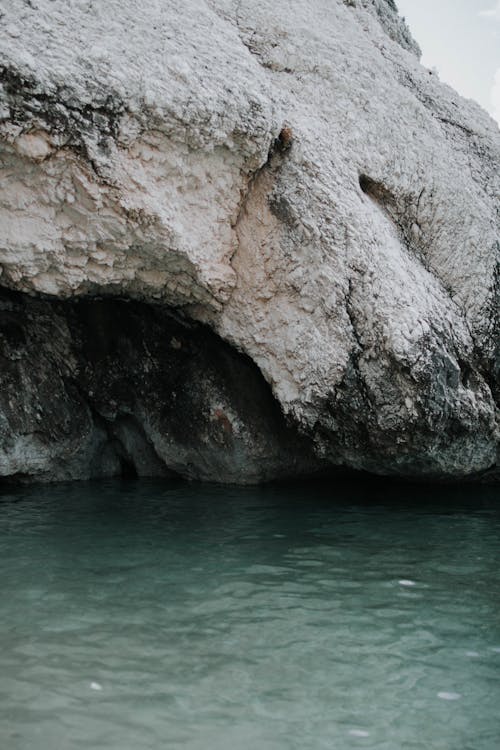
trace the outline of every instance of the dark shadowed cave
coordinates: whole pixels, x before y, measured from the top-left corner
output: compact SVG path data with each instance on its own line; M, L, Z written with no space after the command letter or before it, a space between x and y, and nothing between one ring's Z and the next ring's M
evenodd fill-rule
M180 313L163 307L116 299L81 299L77 301L52 301L3 290L0 296L0 475L18 481L78 479L112 476L180 476L211 481L247 483L310 472L319 467L305 441L286 422L268 386L257 367L204 326L189 321Z

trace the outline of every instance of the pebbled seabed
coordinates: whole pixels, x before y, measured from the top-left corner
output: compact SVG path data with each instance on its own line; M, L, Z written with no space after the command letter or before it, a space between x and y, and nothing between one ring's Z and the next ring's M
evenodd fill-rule
M500 599L499 565L500 509L493 487L408 487L379 483L236 488L140 480L4 489L0 493L0 561L2 597L0 608L0 745L3 750L144 749L223 750L304 750L366 748L377 750L497 750L500 740Z

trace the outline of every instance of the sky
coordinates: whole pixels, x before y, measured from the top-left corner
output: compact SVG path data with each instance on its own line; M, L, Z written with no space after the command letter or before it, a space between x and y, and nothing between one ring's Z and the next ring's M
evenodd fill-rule
M412 33L422 49L422 63L429 68L436 68L441 80L451 85L463 96L476 100L500 123L500 0L396 0L400 14L405 17Z

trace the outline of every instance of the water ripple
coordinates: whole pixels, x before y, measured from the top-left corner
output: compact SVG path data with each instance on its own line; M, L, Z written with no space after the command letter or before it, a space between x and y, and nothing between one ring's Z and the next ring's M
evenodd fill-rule
M2 750L73 750L92 747L102 750L223 750L307 750L364 748L387 750L497 750L500 736L500 587L498 572L500 511L485 489L474 488L442 500L446 490L405 489L404 502L370 488L331 492L329 488L221 488L151 482L107 482L20 490L0 495L0 559L2 582L0 673L0 746Z

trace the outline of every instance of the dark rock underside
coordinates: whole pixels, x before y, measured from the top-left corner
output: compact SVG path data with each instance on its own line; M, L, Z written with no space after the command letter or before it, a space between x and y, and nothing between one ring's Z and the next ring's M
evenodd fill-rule
M12 291L0 290L0 477L12 482L53 481L119 476L145 477L178 476L190 479L245 484L331 471L349 466L379 474L433 480L483 479L487 481L499 480L496 468L481 473L440 472L429 465L428 454L438 456L460 444L461 432L448 423L436 448L436 430L430 432L427 445L420 431L406 434L404 444L399 436L378 432L376 445L368 432L372 408L356 368L350 371L354 382L345 381L345 395L324 411L335 418L336 431L324 431L318 422L314 434L304 435L286 419L256 364L206 327L185 318L182 312L160 306L112 298L69 301L36 298ZM422 393L432 407L439 368L435 362L431 382L422 384Z
M288 426L257 366L206 328L189 322L173 311L141 303L107 299L88 299L72 302L42 300L3 290L0 294L0 476L21 481L49 481L125 475L134 476L180 476L211 481L248 483L309 473L321 467L306 441Z

